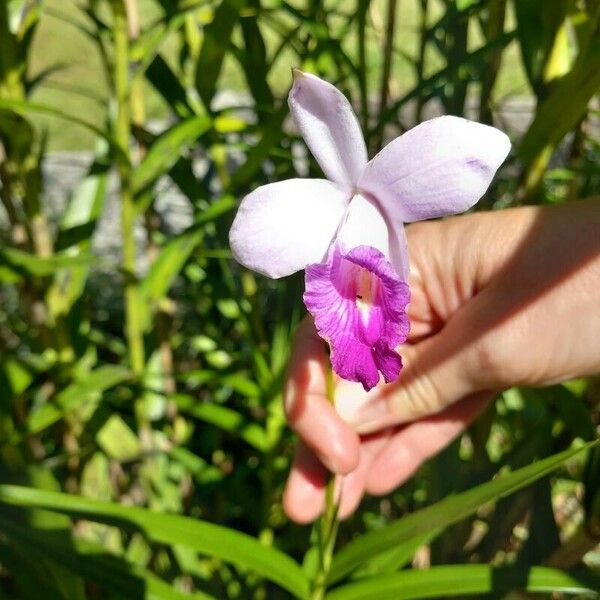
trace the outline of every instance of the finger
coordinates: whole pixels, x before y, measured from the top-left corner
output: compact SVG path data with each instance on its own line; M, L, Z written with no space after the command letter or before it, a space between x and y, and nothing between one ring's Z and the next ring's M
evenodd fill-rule
M283 496L283 506L286 513L291 520L301 524L311 522L317 518L324 509L325 501L325 488L329 475L326 469L311 450L301 443L296 448L293 464L286 485Z
M369 475L369 471L372 465L374 459L391 437L392 431L389 430L361 439L360 458L358 467L350 473L342 478L340 483L341 493L339 512L339 519L345 519L355 512L364 495L366 483Z
M472 422L485 408L493 396L488 392L473 395L453 405L438 415L428 417L407 425L399 430L381 450L372 462L365 485L367 492L374 495L385 495L410 478L424 462L444 448Z
M299 327L295 337L284 390L284 404L287 417L290 424L300 437L317 455L326 467L335 473L347 474L357 466L359 458L359 437L340 417L327 398L326 371L326 356L322 340L318 337L311 321L305 320Z
M393 384L378 387L376 394L372 396L351 415L345 415L348 422L360 433L367 433L391 426L407 422L438 413L459 400L483 389L481 381L485 381L477 371L479 362L474 337L469 334L467 319L463 318L451 322L437 334L414 345L405 345L400 350L404 365L398 381Z

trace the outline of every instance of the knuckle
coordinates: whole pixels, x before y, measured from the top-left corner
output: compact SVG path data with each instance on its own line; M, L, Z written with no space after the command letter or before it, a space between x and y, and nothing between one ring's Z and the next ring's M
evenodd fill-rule
M410 374L408 380L404 381L400 380L400 386L397 393L390 396L390 411L399 417L399 422L413 420L437 413L444 408L444 399L440 390L426 368L411 356L412 352L403 352L404 359L410 366Z

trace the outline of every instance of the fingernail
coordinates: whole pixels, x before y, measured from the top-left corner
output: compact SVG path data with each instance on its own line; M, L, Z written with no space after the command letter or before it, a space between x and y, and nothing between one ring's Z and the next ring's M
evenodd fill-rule
M325 455L321 453L316 453L319 459L328 471L332 473L338 473L339 469L336 459Z

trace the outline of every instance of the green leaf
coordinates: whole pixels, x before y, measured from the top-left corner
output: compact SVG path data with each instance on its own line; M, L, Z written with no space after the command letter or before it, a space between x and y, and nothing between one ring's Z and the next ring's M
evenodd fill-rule
M245 161L234 174L231 179L230 186L230 190L235 192L250 185L254 178L261 168L273 149L277 147L285 134L283 130L283 122L288 113L287 103L282 102L268 121L266 121L262 130L262 136L258 142L248 153Z
M7 4L9 9L11 31L17 38L22 43L31 29L36 27L42 12L42 2L31 2L27 0L8 0Z
M98 145L95 160L84 179L79 183L71 197L62 218L57 244L58 249L65 250L68 256L80 257L86 263L58 270L52 285L48 292L48 301L55 311L54 318L59 314L66 315L83 293L91 264L90 254L95 226L103 208L106 197L109 167L107 154L109 149L103 139Z
M166 296L177 276L196 247L203 237L203 232L195 229L170 240L160 251L157 257L151 266L148 273L141 283L140 288L142 294L145 299L144 307L140 309L142 325L145 330L149 328L151 312L148 308Z
M204 235L204 225L232 209L235 205L235 200L229 196L224 197L210 204L207 209L200 214L193 225L186 231L170 240L160 251L158 256L152 264L147 275L140 284L140 290L145 300L143 304L139 306L140 320L145 331L151 326L152 305L166 297L175 280L191 255L201 241Z
M85 600L84 581L80 578L66 569L49 554L43 556L33 555L27 544L17 538L16 543L9 544L14 552L21 555L22 561L29 562L30 558L35 558L35 565L32 570L45 579L45 583L58 593L64 600ZM37 529L58 542L67 542L70 538L70 531L71 523L68 516L45 510L31 510L24 514L22 510L18 514L12 513L10 523L26 521L28 527ZM60 485L50 470L40 465L31 465L20 474L26 478L27 484L37 489L52 491L60 491ZM37 593L28 597L34 599L40 597L39 589ZM0 518L0 531L3 525Z
M184 448L173 446L169 453L172 458L186 467L193 476L196 481L202 485L214 483L223 479L224 474L221 470L214 466L209 464L205 460Z
M25 547L20 547L13 543L6 543L0 544L0 560L9 574L16 592L15 596L24 600L36 600L41 597L45 600L70 600L62 595L61 591L54 586L54 580L48 570L48 565ZM0 596L4 599L8 596ZM0 531L3 529L0 524Z
M241 414L229 408L217 404L200 401L192 396L181 394L176 394L168 397L176 403L179 409L193 416L239 437L257 449L263 451L267 450L268 444L266 433L257 423L249 421Z
M409 102L417 98L421 98L425 101L440 95L447 82L455 79L458 68L473 68L480 64L480 68L485 68L487 57L490 53L499 51L507 46L515 37L515 31L506 32L477 49L466 54L462 63L458 64L451 63L440 69L405 94L389 106L380 117L378 123L367 133L367 138L370 139L379 132L381 128L396 118L399 110Z
M56 117L70 122L83 127L102 138L106 139L114 147L112 140L108 133L104 131L94 124L86 120L69 113L67 113L51 106L25 101L4 98L0 98L0 109L6 109L14 112L18 114L43 114Z
M600 39L596 39L585 56L579 57L571 71L556 83L547 99L539 106L534 120L524 137L518 150L518 154L526 167L534 163L546 149L553 150L567 133L574 127L585 113L590 99L600 90Z
M438 536L441 530L435 530L411 538L407 540L399 542L396 546L387 551L380 554L370 561L363 567L357 570L353 575L353 579L358 579L384 573L394 573L403 567L412 559L419 547L429 543Z
M216 83L222 68L223 61L228 48L234 26L240 17L240 11L246 4L245 0L222 0L215 12L213 21L204 28L204 37L196 68L195 82L198 92L207 110L210 110L210 105L215 92Z
M544 82L544 70L553 47L556 42L557 33L566 18L569 4L564 0L554 0L551 4L543 0L520 0L514 3L517 26L517 32L524 67L531 86L537 91Z
M149 188L159 177L167 172L177 161L183 151L187 149L203 134L210 129L212 122L207 115L191 117L171 127L154 141L143 160L133 173L132 184L134 191L138 195Z
M459 494L447 497L441 501L398 520L382 529L370 532L356 539L345 547L335 556L329 578L329 582L336 582L359 566L377 555L394 547L399 543L435 530L444 528L474 513L481 505L504 497L533 482L556 469L571 457L600 443L600 439L588 444L556 454Z
M146 71L146 78L153 86L158 93L162 95L168 106L178 114L182 118L190 118L195 112L193 108L188 101L186 91L177 75L173 72L165 60L160 55L156 55Z
M107 189L107 182L110 165L108 159L108 148L106 142L102 141L97 145L96 157L84 179L77 185L62 216L58 246L62 249L81 243L89 243L93 232L91 228L102 212Z
M57 254L53 256L45 258L14 248L5 248L0 251L0 259L8 263L9 267L17 270L21 270L33 276L40 277L51 275L60 269L72 267L82 266L90 263L90 259L86 257Z
M423 570L410 570L392 575L375 577L338 588L327 594L327 600L394 600L430 598L508 592L514 589L520 589L530 592L559 592L573 594L595 592L600 588L600 575L587 571L572 573L545 567L510 567L504 568L485 565L454 565L434 567Z
M107 553L103 547L90 541L72 537L70 543L47 532L18 525L12 522L3 521L0 525L0 530L7 534L10 542L25 552L40 560L50 557L69 571L95 582L103 589L117 592L128 598L144 598L148 600L209 600L213 597L203 593L190 594L178 591L152 573L140 567L127 562L124 558ZM72 597L64 596L65 600L71 600Z
M25 391L33 379L33 375L25 367L21 362L13 358L5 358L0 366L0 403L4 400L8 402L10 398Z
M259 0L253 0L249 3L254 9L253 13L241 18L241 25L244 42L244 50L241 54L241 62L246 80L255 102L259 115L264 116L268 110L272 109L273 101L273 94L268 83L268 73L271 66L267 58L266 45L259 26L259 16L260 4Z
M196 218L194 224L188 231L190 231L202 228L207 223L213 221L232 210L236 205L236 199L230 195L225 195L215 201L212 201Z
M141 531L152 541L165 544L186 546L206 555L217 557L243 568L249 569L276 583L299 598L307 598L309 589L308 581L301 568L292 558L272 547L265 546L249 535L224 527L195 519L176 515L160 513L137 507L127 507L116 504L90 500L74 495L42 491L19 486L0 485L0 503L24 507L43 508L70 515Z
M106 422L98 432L96 438L98 445L104 450L107 455L116 460L123 462L136 459L140 455L141 447L140 442L129 426L123 420L119 415L113 414Z
M22 275L16 271L12 269L6 265L0 265L0 283L7 284L13 284L18 282L22 279Z
M58 421L67 413L84 404L92 399L99 398L103 392L131 378L131 372L123 366L103 366L89 372L86 376L71 384L53 398L50 403L44 405L36 411L31 413L26 422L27 434L36 434Z

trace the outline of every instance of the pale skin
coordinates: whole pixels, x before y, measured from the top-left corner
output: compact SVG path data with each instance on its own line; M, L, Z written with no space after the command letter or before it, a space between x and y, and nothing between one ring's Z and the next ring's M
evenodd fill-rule
M335 387L336 410L329 403L326 392L327 350L308 319L297 330L284 393L287 418L301 439L284 494L284 508L294 522L311 522L324 508L324 492L329 470L337 475L338 490L342 490L339 516L346 517L354 511L364 494L385 495L408 479L424 461L437 453L475 419L498 392L516 385L542 386L600 372L600 198L552 207L527 207L455 217L441 221L417 223L407 228L411 266L410 281L412 299L408 309L412 328L408 343L400 349L404 366L398 383L380 384L367 394L360 385L337 380Z

